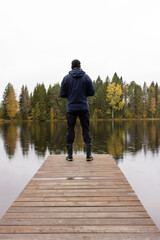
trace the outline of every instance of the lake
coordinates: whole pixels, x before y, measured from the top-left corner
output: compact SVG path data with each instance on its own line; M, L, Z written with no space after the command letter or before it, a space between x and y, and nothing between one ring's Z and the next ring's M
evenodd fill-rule
M90 128L92 139L92 152L102 154L106 153L111 155L119 166L138 196L140 200L155 223L160 230L160 120L117 120L113 121L109 120L90 121ZM53 154L66 154L66 144L65 140L66 128L66 121L56 121L52 122L40 122L6 123L0 124L0 217L2 217L8 208L20 193L41 165L48 155ZM81 133L81 128L78 120L75 128L76 136L74 144L74 154L84 154L85 149Z

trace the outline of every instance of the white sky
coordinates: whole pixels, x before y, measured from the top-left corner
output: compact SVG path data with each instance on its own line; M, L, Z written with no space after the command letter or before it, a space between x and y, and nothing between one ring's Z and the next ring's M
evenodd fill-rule
M140 84L146 81L148 85L153 81L160 83L160 0L81 0L79 1L73 0L0 0L0 100L2 100L3 93L8 82L12 83L18 96L23 84L27 85L30 92L33 90L37 83L44 83L46 87L57 82L61 82L62 78L70 71L71 61L76 58L80 60L82 64L82 69L94 80L100 75L104 81L108 74L111 79L115 71L120 76L128 83L133 80Z

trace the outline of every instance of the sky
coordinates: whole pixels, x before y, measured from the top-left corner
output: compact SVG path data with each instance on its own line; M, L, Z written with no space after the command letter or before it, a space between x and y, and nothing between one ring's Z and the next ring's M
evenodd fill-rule
M111 80L116 71L118 76L122 76L124 81L128 83L134 81L138 84L143 85L144 81L149 85L152 81L160 83L160 33L159 29L160 19L160 0L80 0L82 1L69 0L0 0L0 102L5 88L9 82L13 85L18 99L22 85L27 85L29 92L32 92L37 83L44 83L46 87L62 81L63 77L70 71L72 59L79 59L83 70L95 81L99 75L103 81L108 75Z

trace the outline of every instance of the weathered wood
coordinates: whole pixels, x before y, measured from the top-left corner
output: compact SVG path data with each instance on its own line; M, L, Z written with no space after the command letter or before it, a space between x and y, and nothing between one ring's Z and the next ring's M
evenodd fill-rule
M97 188L104 189L120 189L118 188L129 190L131 189L126 185L117 186L113 186L97 185L94 186L90 185L76 185L78 186L74 185L58 185L60 186L52 185L51 184L49 185L48 185L32 186L34 185L30 186L29 186L24 189L29 190L52 190L53 188L58 190L72 189L76 188L74 189L89 189L87 188L94 189L99 189Z
M113 218L106 219L102 218L104 219L97 218L99 219L74 219L74 223L73 224L73 219L67 219L61 218L63 219L58 218L60 219L16 219L2 219L1 222L1 226L39 226L44 225L42 226L65 225L77 225L81 226L81 225L85 226L92 225L116 225L122 225L126 226L130 225L137 226L155 226L153 222L150 218L130 218L111 219Z
M46 240L76 240L113 240L111 239L116 240L158 240L160 239L159 235L160 237L159 233L129 233L131 234L123 233L98 233L100 234L94 233L79 233L75 234L71 233L65 234L59 233L61 234L26 234L22 233L24 234L1 234L0 237L1 240Z
M90 162L85 162L85 156L80 155L73 157L76 159L72 162L66 162L65 156L59 155L54 156L49 156L38 171L24 189L0 221L0 240L15 240L43 240L64 240L80 240L84 239L89 240L119 240L134 239L155 240L160 239L160 232L151 219L123 174L120 170L117 165L109 155L94 155L94 161Z
M44 233L72 233L86 233L84 232L91 233L116 233L120 233L118 232L125 233L145 233L150 233L154 232L154 233L158 232L158 229L154 226L116 226L104 225L106 226L101 225L95 226L97 225L87 226L73 226L75 225L69 226L62 226L59 225L55 226L0 226L0 233L9 233L7 232L14 233L34 233L38 234L39 232Z
M23 201L25 202L15 201L17 202L14 202L13 206L24 206L24 207L28 206L32 206L37 207L37 206L42 207L40 206L53 207L58 207L67 206L69 207L74 206L78 207L83 206L89 207L87 206L137 206L141 205L140 201L133 201L125 202L127 201L122 202L118 201L115 202L111 201L104 201L106 202L99 201L101 202L93 201L84 201L86 202L81 201L77 201L69 202L71 201L62 202L64 201L58 202L51 202L53 201L48 202L44 201L40 202Z
M48 218L52 219L52 218L56 219L57 218L69 218L73 219L78 218L92 218L90 219L97 218L147 218L149 217L147 213L145 212L96 212L96 214L91 212L69 212L65 213L67 212L61 213L62 212L48 213L10 213L7 212L3 218L10 219L28 219L32 218L36 219L44 218L42 219Z
M135 194L130 188L129 192L124 189L120 189L116 190L117 189L112 190L108 189L97 189L96 191L93 189L85 189L81 190L77 189L58 190L52 189L54 190L31 190L29 191L27 190L20 195L20 197L30 197L28 196L37 197L46 197L63 196L75 196L79 197L84 196L92 196L96 197L101 196L134 196Z
M15 203L20 202L38 202L42 201L49 202L61 202L68 201L66 202L73 201L71 202L77 201L75 202L84 201L90 202L89 201L96 202L100 201L104 202L109 201L119 201L117 202L124 201L139 201L137 196L126 196L122 197L116 196L107 196L109 197L101 196L92 197L94 196L89 196L83 197L85 196L75 197L68 196L64 197L31 197L28 198L24 197L19 197L17 198Z
M129 187L130 189L130 185L126 182L120 181L114 182L116 181L105 181L107 182L101 181L96 181L90 180L88 179L87 181L83 180L74 180L70 181L66 180L61 181L51 180L41 180L35 181L36 179L35 180L31 180L26 187L35 187L52 186L57 187L61 186L65 187L66 186L70 186L74 187L74 186L78 187L83 186L90 186L88 187L95 186L93 187L101 186L105 186L106 188L110 187L117 188L121 187L120 188L124 186L125 187Z
M109 206L105 207L68 207L31 207L10 207L7 212L8 213L15 213L19 212L23 213L28 212L32 213L35 212L46 212L44 213L50 212L48 213L55 212L92 212L145 212L145 210L143 206L133 206L127 207L129 206L122 207L124 206L118 207L108 207Z

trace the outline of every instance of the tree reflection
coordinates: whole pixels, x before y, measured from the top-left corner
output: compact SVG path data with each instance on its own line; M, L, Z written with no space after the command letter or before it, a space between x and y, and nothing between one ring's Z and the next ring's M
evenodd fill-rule
M145 138L144 134L143 121L139 121L137 120L135 121L128 121L124 124L126 124L125 132L126 131L128 132L124 135L126 136L126 135L128 136L125 146L125 151L129 151L133 153L134 153L142 149L143 142L144 136Z
M23 154L24 155L28 155L29 149L31 138L31 133L30 128L31 124L29 123L22 123L20 126L20 139L21 147Z
M148 131L146 131L146 136L148 149L151 149L153 153L158 152L158 148L160 144L160 130L159 121L154 122L154 121L151 120L147 122L147 127Z
M160 127L159 120L155 121L147 120L131 120L127 121L121 120L123 121L95 121L91 122L91 130L93 142L93 151L96 153L106 153L111 154L114 158L118 160L123 158L123 152L130 152L134 154L143 149L145 153L148 150L152 151L153 153L158 152L160 144Z
M45 156L45 155L47 148L47 130L45 124L45 122L33 122L32 126L31 124L31 130L30 128L31 134L31 146L33 146L35 151L37 155L44 156Z
M5 124L3 127L3 134L2 134L4 141L4 147L8 156L10 157L8 158L12 158L14 156L16 148L17 138L18 138L17 127L15 124Z
M109 140L107 144L107 149L109 154L113 155L115 159L119 159L121 156L123 152L123 129L121 125L120 127L120 123L116 123L113 129L113 125L112 128L111 133L108 140Z
M48 149L51 155L52 154L58 154L65 153L66 151L66 146L65 142L66 130L67 126L66 121L65 121L61 120L63 121L58 121L50 122L46 123L47 133L47 143Z
M159 120L133 120L122 121L98 120L96 121L90 121L90 130L92 138L92 152L95 153L111 154L115 159L123 159L123 154L126 152L130 152L134 154L143 149L145 154L149 150L156 154L159 150L160 142L160 124ZM0 132L2 136L4 141L4 145L6 152L10 158L14 155L16 148L17 139L19 139L23 155L27 155L32 148L38 156L45 156L47 149L50 154L66 154L66 133L67 125L66 121L60 120L62 121L40 122L29 122L17 124L0 124ZM84 145L80 123L78 120L75 129L74 153L84 152ZM19 132L19 138L17 137Z

